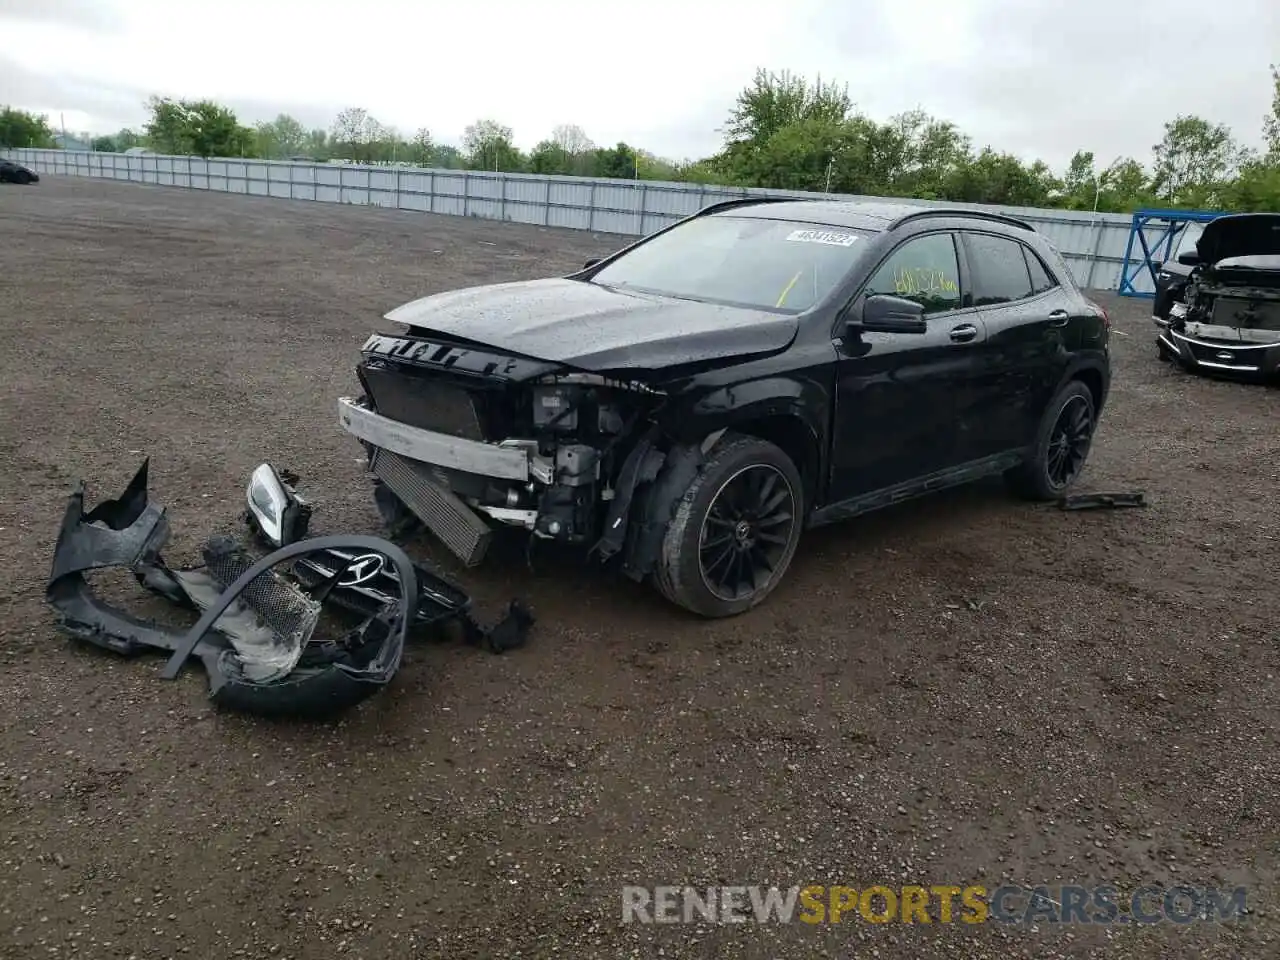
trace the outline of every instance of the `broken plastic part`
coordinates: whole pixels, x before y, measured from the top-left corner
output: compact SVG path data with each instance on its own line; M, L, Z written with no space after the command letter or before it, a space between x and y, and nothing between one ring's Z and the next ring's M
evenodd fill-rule
M122 495L84 512L84 483L78 483L70 496L56 544L45 598L59 614L61 629L72 636L128 657L155 650L171 652L170 668L179 668L192 655L200 659L210 679L210 697L221 706L267 715L322 716L341 711L370 696L389 681L400 663L417 586L412 564L395 545L375 537L335 536L289 545L233 574L246 561L242 556L227 564L227 569L200 568L203 582L190 571L172 571L159 555L170 533L164 509L147 501L148 460L144 462ZM246 659L244 652L256 648L247 635L233 636L244 623L224 616L238 601L254 607L258 617L279 625L262 601L272 594L255 597L254 582L285 561L323 548L378 552L389 558L406 589L398 605L368 619L337 643L306 643L293 669L273 680L263 680L273 667L268 658ZM107 567L128 567L146 587L188 608L205 610L199 621L185 637L129 615L96 597L84 574ZM207 555L227 560L226 545L214 540ZM234 581L211 597L213 582Z
M468 612L463 621L467 641L497 654L523 646L527 641L528 633L536 621L532 610L518 600L511 600L504 616L490 627L483 627Z
M1147 505L1144 492L1136 492L1106 493L1089 493L1070 495L1060 498L1059 503L1060 508L1064 510L1076 510L1100 508L1133 507L1141 507Z

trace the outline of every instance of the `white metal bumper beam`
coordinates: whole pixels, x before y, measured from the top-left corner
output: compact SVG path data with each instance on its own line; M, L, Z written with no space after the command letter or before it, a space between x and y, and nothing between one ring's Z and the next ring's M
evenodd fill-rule
M338 401L339 423L343 430L374 445L412 459L469 473L520 482L529 479L529 463L527 451L519 448L499 446L457 437L416 427L389 419L368 409L353 398L343 397Z

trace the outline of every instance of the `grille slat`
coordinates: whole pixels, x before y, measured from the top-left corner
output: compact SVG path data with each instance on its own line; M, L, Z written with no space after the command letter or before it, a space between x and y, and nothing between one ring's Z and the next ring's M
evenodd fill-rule
M467 439L482 441L486 440L475 398L464 389L432 378L418 377L382 363L368 363L363 368L363 378L374 406L380 414L410 425Z

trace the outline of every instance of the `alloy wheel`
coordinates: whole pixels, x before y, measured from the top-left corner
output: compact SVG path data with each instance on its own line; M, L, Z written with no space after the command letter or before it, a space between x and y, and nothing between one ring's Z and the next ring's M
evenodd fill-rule
M746 598L767 586L779 564L784 560L797 522L795 494L789 481L780 469L770 464L752 464L732 475L720 488L713 499L702 524L698 552L700 571L706 587L721 600L734 601Z
M1065 488L1076 478L1083 466L1090 445L1093 427L1093 414L1090 403L1084 396L1072 396L1061 409L1050 435L1046 461L1047 477L1056 489Z

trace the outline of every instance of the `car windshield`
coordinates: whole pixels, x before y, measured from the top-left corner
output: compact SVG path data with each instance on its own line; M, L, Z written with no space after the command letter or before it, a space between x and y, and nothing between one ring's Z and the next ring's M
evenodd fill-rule
M680 298L793 314L809 309L831 292L860 256L870 231L812 223L721 215L712 215L692 220L648 241L597 272L591 282L606 286Z

